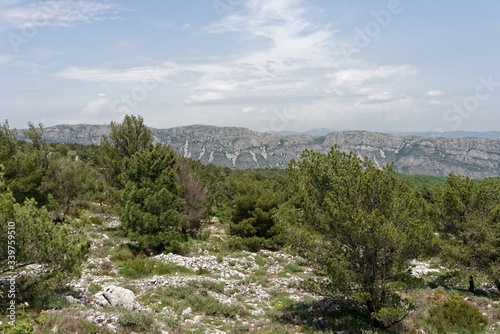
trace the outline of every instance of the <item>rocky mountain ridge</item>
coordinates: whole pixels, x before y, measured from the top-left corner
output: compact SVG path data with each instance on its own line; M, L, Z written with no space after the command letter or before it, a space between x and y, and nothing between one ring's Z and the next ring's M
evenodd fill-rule
M500 140L495 140L480 138L454 138L393 135L363 131L345 131L333 132L323 136L314 136L306 134L293 134L283 135L257 132L244 128L211 126L207 125L192 125L165 129L152 129L155 141L169 144L183 156L199 160L204 163L211 163L223 166L242 168L285 168L290 160L299 158L302 151L308 149L324 153L329 151L331 147L336 145L343 151L351 151L363 158L369 158L379 167L393 162L395 170L406 173L445 176L451 173L479 178L500 176ZM45 139L49 142L63 143L98 144L103 136L109 134L109 126L103 125L59 125L45 128Z

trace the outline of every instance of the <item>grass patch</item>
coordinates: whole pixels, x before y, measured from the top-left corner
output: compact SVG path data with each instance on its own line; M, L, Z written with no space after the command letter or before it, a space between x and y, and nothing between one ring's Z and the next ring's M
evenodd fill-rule
M294 274L294 273L301 272L302 270L301 266L295 262L285 266L283 270L278 274L279 277L283 277Z
M210 273L211 272L207 269L205 268L201 268L201 267L196 270L196 275L200 275L198 276L205 275L209 275Z
M288 308L295 304L295 301L292 299L288 297L278 297L274 299L272 303L272 308L276 310L280 310L284 308Z
M189 283L195 286L175 287L168 287L157 290L143 299L145 303L156 304L155 310L160 310L167 306L173 309L180 316L184 310L189 307L196 313L200 313L209 316L214 317L235 318L237 315L244 316L248 315L248 311L241 305L228 304L224 304L208 294L211 289L221 291L221 287L205 281L198 282Z
M177 331L175 332L179 331L179 333L182 329L182 323L178 320L175 318L167 317L169 318L164 319L164 323L166 324L168 328Z
M288 297L290 294L290 293L286 291L282 291L277 289L270 289L268 292L271 297L276 298Z
M138 279L152 276L157 275L161 276L170 275L192 275L196 273L189 268L172 263L164 263L160 261L154 259L142 258L138 258L129 262L119 269L119 274L126 278L134 279Z
M282 325L291 325L300 326L301 331L307 333L347 331L350 334L352 329L356 329L353 333L387 333L383 331L373 332L368 332L371 328L370 321L370 317L365 313L351 305L338 305L330 301L309 301L297 302L292 299L281 294L281 292L276 292L277 296L272 300L272 307L268 312L268 316L274 323L278 323Z
M228 249L234 251L243 250L253 252L257 252L262 249L268 249L272 248L271 241L267 240L267 239L254 236L255 237L239 238L232 238L228 240L226 244Z
M136 257L133 253L128 247L122 245L117 248L119 249L114 249L112 252L111 260L114 262L120 263L122 264L135 259Z
M98 284L94 283L93 283L89 285L88 290L90 293L95 294L100 291L102 290L102 286Z
M115 272L113 270L113 265L110 261L104 260L100 265L98 271L97 269L97 274L101 276L115 276Z
M87 269L93 269L97 268L97 265L94 263L90 263L87 265Z
M267 276L267 271L264 269L255 269L249 277L249 281L253 283L259 284L263 286L267 286L269 280Z
M26 318L22 314L17 314L21 317L16 317L16 326L10 326L6 321L0 327L0 332L5 334L32 333L53 333L53 328L57 328L57 333L73 333L104 334L112 333L104 327L100 327L94 323L81 318L75 317L74 312L68 311L64 311L56 313L46 313L42 311L40 314L30 314L28 318Z
M92 224L96 225L101 226L103 223L102 219L96 216L92 216L88 218L89 223Z
M209 291L215 292L220 294L224 294L225 288L225 283L223 282L219 282L208 280L203 280L199 281L197 280L193 280L188 283L188 287L189 286L196 288L202 288Z
M120 325L135 332L137 331L143 333L147 332L150 333L159 333L158 329L155 330L154 321L153 317L150 315L145 313L141 313L129 311L126 311L120 315L117 322Z
M259 256L256 256L255 259L255 263L259 266L261 267L266 265L266 262L263 257Z

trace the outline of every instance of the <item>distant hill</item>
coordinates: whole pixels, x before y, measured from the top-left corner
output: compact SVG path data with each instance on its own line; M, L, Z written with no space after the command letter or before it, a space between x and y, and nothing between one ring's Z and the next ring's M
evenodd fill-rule
M500 131L477 132L459 131L453 131L449 132L396 132L392 134L401 135L411 135L423 137L434 137L455 138L482 138L489 139L500 140Z
M496 140L474 137L453 138L406 135L396 135L362 131L337 131L325 135L260 133L245 128L194 125L167 129L152 129L156 141L170 144L176 150L186 157L197 159L205 163L212 163L223 166L246 168L259 167L263 168L286 167L291 158L298 159L303 150L308 149L326 153L332 146L337 145L341 150L354 152L361 157L371 159L378 167L392 162L396 170L404 173L446 176L451 173L478 178L500 176L500 140ZM45 137L48 142L91 144L98 144L103 136L109 134L109 127L104 125L59 125L45 128Z
M300 132L292 131L288 131L270 132L272 133L280 135L298 134L302 134L314 136L323 136L333 132L335 132L335 130L326 128L317 128L315 129L311 129L306 131Z

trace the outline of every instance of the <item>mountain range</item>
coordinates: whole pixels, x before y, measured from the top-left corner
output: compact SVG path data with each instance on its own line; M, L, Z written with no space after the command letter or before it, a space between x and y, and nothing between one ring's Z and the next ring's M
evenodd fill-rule
M256 132L245 128L221 127L206 125L193 125L166 129L151 128L155 141L169 144L183 156L218 165L239 168L285 168L291 159L298 159L303 150L307 149L327 153L333 145L344 151L352 151L360 157L371 159L375 165L381 167L391 162L398 172L439 176L446 176L451 173L476 178L493 177L500 176L500 140L483 138L479 136L448 138L445 133L442 137L387 134L363 131L337 131L322 135L313 135L305 133L277 134ZM79 124L77 125L59 125L45 128L44 136L47 142L60 143L98 144L103 135L109 135L109 125L95 125ZM20 131L19 139L25 139Z

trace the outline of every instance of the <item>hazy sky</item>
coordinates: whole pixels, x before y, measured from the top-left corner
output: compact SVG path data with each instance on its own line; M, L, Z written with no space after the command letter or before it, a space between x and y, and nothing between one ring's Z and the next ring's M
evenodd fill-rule
M378 131L411 131L500 130L500 0L438 0L244 0L52 1L0 0L0 120L8 119L11 127L24 128L29 120L49 126L62 123L108 124L111 120L119 121L125 113L142 115L148 125L159 128L193 124L206 124L247 127L258 131L305 130L314 128L359 129Z

